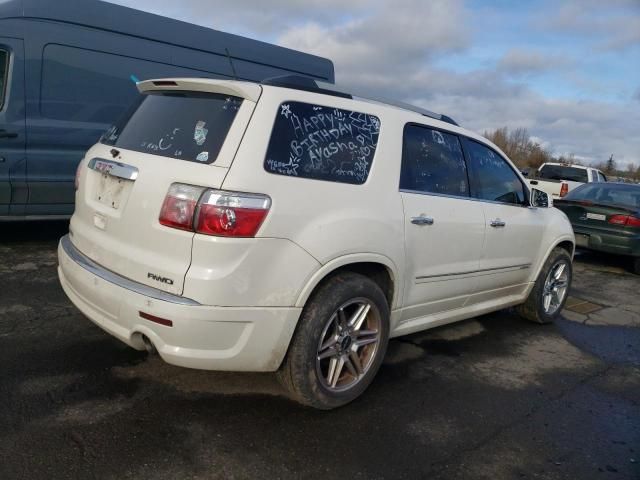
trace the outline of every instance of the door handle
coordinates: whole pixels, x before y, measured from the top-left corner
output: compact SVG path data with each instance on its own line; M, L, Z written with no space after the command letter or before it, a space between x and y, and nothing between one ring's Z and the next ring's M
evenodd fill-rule
M417 225L433 225L434 221L434 219L430 217L428 217L424 215L419 215L421 216L413 217L411 219L411 223Z
M495 219L490 222L490 226L497 228L506 226L506 222L503 221L498 218L496 219Z
M0 138L7 138L9 139L18 137L18 134L15 132L8 132L5 130L0 129Z

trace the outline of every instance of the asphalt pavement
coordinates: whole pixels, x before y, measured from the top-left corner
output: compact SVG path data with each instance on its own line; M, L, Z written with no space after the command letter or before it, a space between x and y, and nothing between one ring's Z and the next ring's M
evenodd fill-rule
M129 479L289 478L570 479L640 479L640 278L630 273L624 259L582 252L576 256L574 283L568 307L555 325L541 326L524 322L510 309L446 327L393 340L381 371L364 396L346 407L326 413L309 409L288 400L272 375L196 371L167 365L158 358L129 348L90 323L68 301L56 279L56 243L68 226L63 222L0 225L0 479Z

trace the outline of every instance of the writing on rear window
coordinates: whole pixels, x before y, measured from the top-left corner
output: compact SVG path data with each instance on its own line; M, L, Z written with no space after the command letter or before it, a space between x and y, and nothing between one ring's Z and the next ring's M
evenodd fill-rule
M299 102L285 102L279 107L263 167L269 172L289 176L355 184L361 184L366 181L371 167L379 136L380 122L378 117L368 114Z
M189 92L149 92L140 99L118 124L112 126L103 136L100 142L131 150L200 163L211 163L216 160L236 115L242 103L240 98L211 93Z

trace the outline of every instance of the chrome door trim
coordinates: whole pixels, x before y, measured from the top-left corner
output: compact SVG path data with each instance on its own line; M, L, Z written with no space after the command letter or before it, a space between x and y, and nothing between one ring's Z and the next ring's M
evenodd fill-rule
M89 168L100 173L127 180L135 181L138 176L138 170L136 167L118 162L97 158L92 158L88 164L88 168Z
M522 208L529 208L529 205L524 205L490 200L482 199L470 196L444 194L440 193L429 192L407 189L399 189L400 193L416 194L418 195L438 197L470 201L493 204Z
M433 275L419 276L414 279L418 280L422 280L434 278L455 276L475 274L480 273L496 273L501 270L521 270L530 268L532 264L520 264L510 266L490 268L459 272Z
M200 304L194 300L169 293L134 281L124 277L104 268L80 252L71 242L69 235L66 235L61 238L60 243L65 253L77 264L89 272L103 279L108 282L123 288L148 297L167 302L181 305L194 306L199 306Z
M412 217L411 219L411 223L417 225L432 225L434 224L434 220L432 217L428 217L424 215L419 215L421 216Z

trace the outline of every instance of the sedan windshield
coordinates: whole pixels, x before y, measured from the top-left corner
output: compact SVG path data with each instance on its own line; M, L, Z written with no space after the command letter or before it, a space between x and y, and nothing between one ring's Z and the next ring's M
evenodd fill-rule
M640 186L634 185L606 184L604 183L595 183L581 186L568 194L564 199L578 201L590 201L594 203L608 204L620 206L633 209L640 209Z

